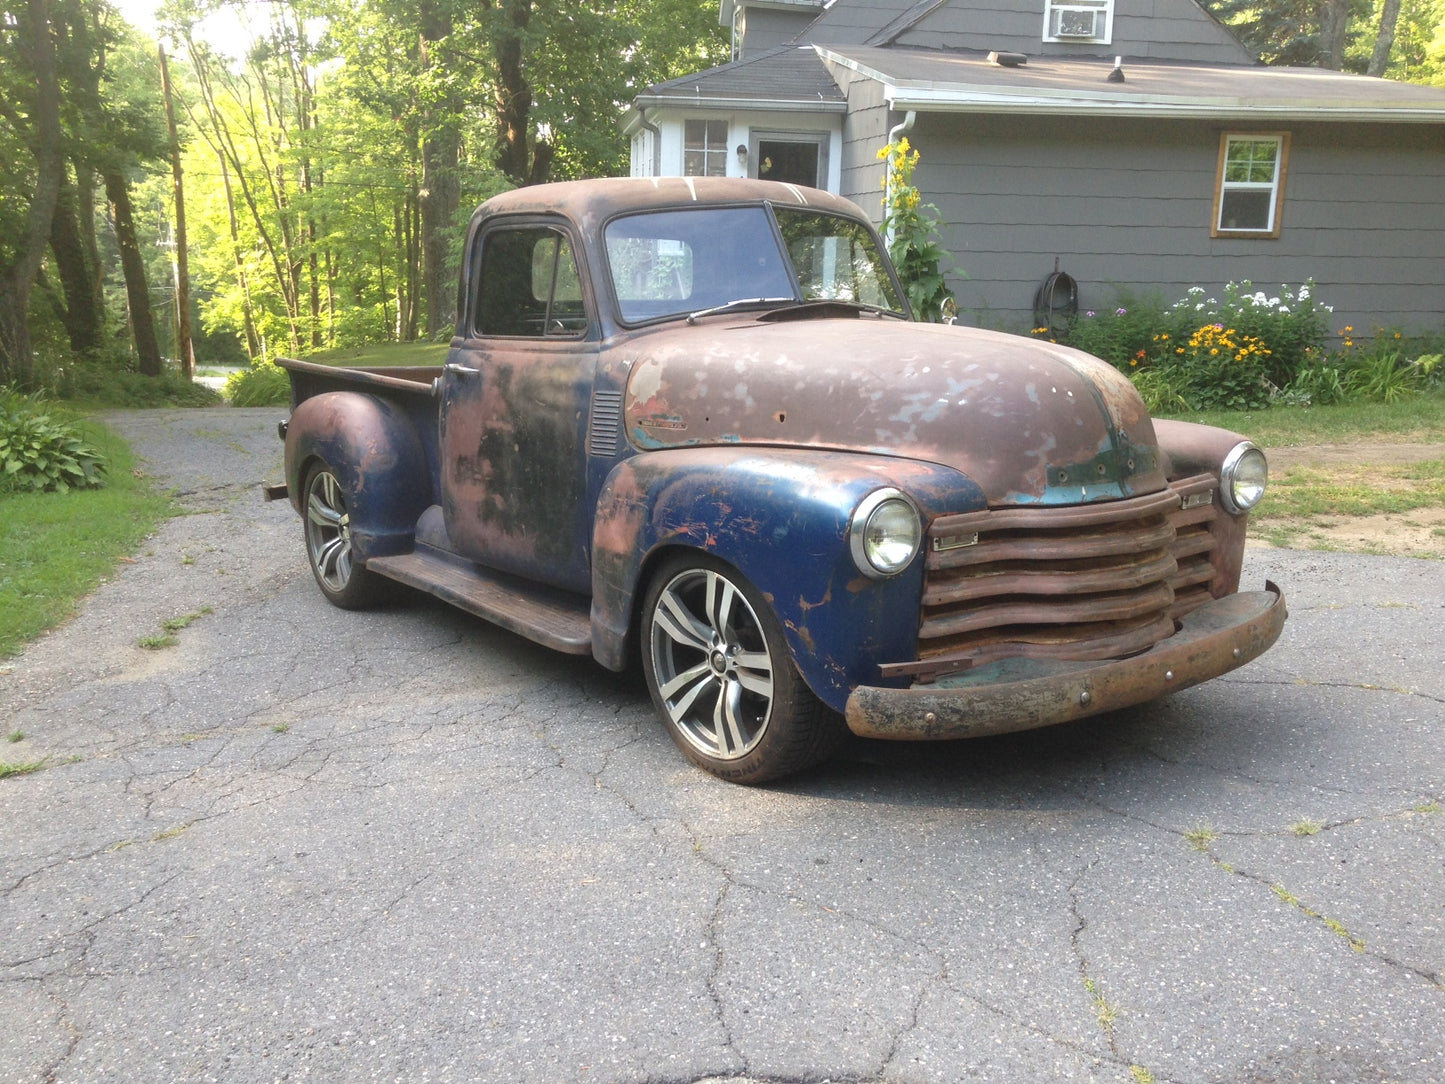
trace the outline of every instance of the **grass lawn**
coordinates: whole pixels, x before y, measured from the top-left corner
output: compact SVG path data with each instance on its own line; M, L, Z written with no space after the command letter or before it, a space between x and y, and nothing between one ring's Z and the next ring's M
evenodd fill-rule
M1242 433L1265 449L1324 444L1346 444L1354 442L1407 443L1434 443L1442 445L1441 454L1445 457L1445 389L1390 403L1354 403L1316 407L1287 407L1245 412L1202 412L1178 418L1218 426Z
M86 421L81 426L86 439L107 456L106 488L55 493L0 493L0 659L15 654L23 644L72 616L78 600L113 573L119 562L138 549L143 539L174 510L173 502L134 474L134 458L125 442L97 421Z

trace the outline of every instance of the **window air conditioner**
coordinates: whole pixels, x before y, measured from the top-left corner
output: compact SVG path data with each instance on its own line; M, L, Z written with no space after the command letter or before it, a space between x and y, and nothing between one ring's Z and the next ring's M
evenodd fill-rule
M1096 8L1073 7L1055 7L1053 11L1054 21L1054 36L1058 38L1077 39L1091 39L1099 37L1098 21L1103 12Z

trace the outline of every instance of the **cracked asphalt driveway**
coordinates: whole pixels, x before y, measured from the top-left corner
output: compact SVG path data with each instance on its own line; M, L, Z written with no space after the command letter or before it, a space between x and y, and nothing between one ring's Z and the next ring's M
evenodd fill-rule
M0 746L4 761L48 759L43 771L0 779L0 1080L11 1081L925 1081L1442 1081L1445 1067L1445 563L1251 549L1245 581L1278 580L1293 615L1277 648L1241 671L1158 704L1061 728L941 747L854 743L828 768L765 790L731 787L689 768L654 720L641 683L536 647L418 596L378 613L333 610L312 584L290 507L261 504L256 483L279 479L278 409L132 412L113 420L188 505L70 623L0 669L0 711L23 740ZM146 651L138 641L187 616L174 647Z

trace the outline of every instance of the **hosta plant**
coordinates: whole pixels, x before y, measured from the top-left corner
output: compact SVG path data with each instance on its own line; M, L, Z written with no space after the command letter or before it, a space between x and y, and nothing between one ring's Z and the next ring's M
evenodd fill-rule
M14 396L0 398L0 490L54 491L63 493L75 488L96 488L104 485L105 457L84 439L72 424L54 419L37 408L35 401Z

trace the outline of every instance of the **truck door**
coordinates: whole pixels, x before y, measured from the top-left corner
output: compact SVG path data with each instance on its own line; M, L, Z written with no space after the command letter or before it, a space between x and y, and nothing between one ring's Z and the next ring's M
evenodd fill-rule
M585 438L597 343L570 234L562 224L533 218L493 224L478 231L471 250L462 344L454 344L442 379L441 430L443 516L450 539L458 552L478 563L583 594L590 589L590 510L586 508Z

